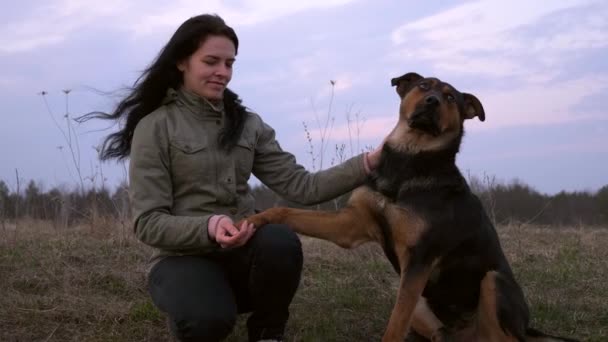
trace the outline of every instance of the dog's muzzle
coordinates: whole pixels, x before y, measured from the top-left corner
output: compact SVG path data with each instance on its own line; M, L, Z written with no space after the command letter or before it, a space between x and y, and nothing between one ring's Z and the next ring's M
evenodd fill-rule
M436 136L440 134L439 121L440 116L438 111L440 102L438 98L433 95L429 95L417 106L414 112L410 117L408 121L409 127L420 130Z

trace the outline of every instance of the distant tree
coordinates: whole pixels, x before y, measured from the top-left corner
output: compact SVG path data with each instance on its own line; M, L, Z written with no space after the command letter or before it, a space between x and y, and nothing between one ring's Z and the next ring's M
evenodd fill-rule
M5 182L2 180L0 180L0 200L4 200L4 199L8 198L9 193L9 189Z
M495 207L495 218L498 223L506 223L510 222L517 223L527 223L538 222L537 220L544 208L545 204L548 200L534 189L519 180L515 180L507 185L498 184L487 190L493 193L489 196L482 196L482 198L491 198Z
M0 223L2 226L3 230L6 230L6 223L5 223L7 216L7 212L6 212L9 196L9 191L8 187L4 181L0 180Z
M597 205L598 213L598 217L601 223L601 224L608 225L608 185L604 185L596 194L595 197Z
M561 225L591 225L608 227L608 184L594 193L586 192L569 192L563 191L553 195L542 194L520 180L514 180L507 184L497 182L495 178L485 175L483 179L469 175L469 183L471 188L480 199L492 218L497 224L526 223L556 226ZM98 189L93 188L84 193L77 189L67 187L53 188L47 192L43 191L43 186L33 181L28 181L24 192L11 192L5 181L0 181L0 228L5 227L8 220L16 220L26 216L53 222L53 226L66 228L72 224L100 222L107 225L109 218L115 219L126 234L130 223L131 213L128 184L121 183L112 194L105 186ZM309 206L286 200L264 185L255 185L251 191L255 201L255 209L262 210L279 206L324 210L335 210L343 207L351 194L346 194L336 199L315 205Z
M558 225L597 225L599 222L597 208L597 204L594 197L590 193L584 192L568 192L562 191L552 197L551 209L548 214L551 219L551 224Z
M4 181L0 180L0 204L2 204L6 203L7 200L10 192L8 187Z
M39 186L32 180L30 180L26 188L25 193L25 206L26 215L32 218L41 218L41 192Z
M55 187L53 188L46 194L44 203L45 211L47 219L52 220L54 228L63 227L67 227L69 211L64 200L65 196L60 189Z
M521 181L516 179L507 184L495 182L489 182L488 179L495 179L484 176L483 180L475 176L469 176L469 183L473 192L478 195L485 207L496 223L530 223L546 225L608 225L608 186L604 187L594 195L588 192L570 192L562 191L554 195L542 194L530 186Z

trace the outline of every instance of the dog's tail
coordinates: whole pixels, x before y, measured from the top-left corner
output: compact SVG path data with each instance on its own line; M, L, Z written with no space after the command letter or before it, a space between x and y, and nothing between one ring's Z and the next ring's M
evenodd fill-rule
M528 342L581 342L575 339L555 336L549 335L542 332L538 330L532 328L528 328L526 331L526 336L525 341Z

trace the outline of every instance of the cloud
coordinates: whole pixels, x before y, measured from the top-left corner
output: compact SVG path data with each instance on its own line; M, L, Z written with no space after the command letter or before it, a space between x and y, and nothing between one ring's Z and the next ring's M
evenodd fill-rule
M422 34L429 41L442 41L448 44L455 44L464 41L477 42L474 47L486 49L492 49L503 46L503 41L490 38L534 22L546 15L557 11L590 4L595 1L583 0L567 0L556 2L532 2L525 0L514 0L507 2L496 0L484 0L468 3L448 10L401 26L392 33L392 39L395 44L401 44L407 41L412 33ZM487 43L491 43L488 47Z
M4 24L0 25L0 55L10 54L28 51L63 42L68 39L69 35L77 30L95 24L101 26L114 22L110 18L130 13L129 6L118 0L109 0L97 3L93 7L89 3L76 0L59 0L52 3L42 4L27 10L27 17L22 17L17 20L5 20Z
M186 19L199 13L192 9L201 9L201 2L197 0L183 0L168 2L164 5L151 6L145 1L133 1L111 0L96 2L94 6L79 0L57 0L50 4L41 4L26 12L27 16L18 20L5 20L0 26L0 55L23 52L63 42L78 30L97 28L107 30L117 30L131 34L136 38L146 35L171 32ZM204 12L221 14L231 25L247 26L308 10L324 9L345 5L355 0L315 0L296 2L285 2L269 0L243 0L239 1L207 0L204 5Z
M508 126L569 122L606 114L602 112L583 111L577 107L586 97L605 93L608 88L608 76L605 72L587 76L582 72L564 74L576 65L585 70L580 61L593 49L605 49L608 45L608 4L597 0L571 0L547 2L482 0L466 3L424 18L401 25L392 31L391 40L396 49L390 59L401 60L405 57L413 63L422 63L448 80L456 81L459 77L477 81L478 89L467 89L480 97L486 109L488 120L484 123L475 122L468 125L475 129L491 129Z
M41 37L25 37L21 40L9 41L2 39L0 39L0 54L8 54L15 53L32 50L36 48L59 43L65 40L65 36L61 34L57 34L49 36Z
M205 3L205 12L219 14L232 25L244 26L251 25L275 19L308 10L321 9L326 9L345 5L355 0L314 0L294 2L267 0L241 0L236 2L216 0L210 0ZM159 30L163 30L169 27L173 28L187 18L196 14L190 9L200 7L200 1L196 0L183 0L170 3L167 7L162 9L158 8L155 12L148 13L140 17L140 21L134 27L136 34L147 34Z
M402 48L393 54L393 58L413 58L431 62L437 69L466 74L479 74L494 77L525 75L538 65L547 68L560 64L564 59L559 57L545 58L544 56L557 56L566 51L608 47L608 23L605 19L608 14L608 6L598 0L570 0L547 2L536 2L524 0L503 1L499 0L483 0L464 4L428 17L399 26L390 34L394 45Z
M575 141L567 140L559 143L542 141L542 137L536 142L528 144L525 148L514 148L512 147L492 149L491 153L467 154L466 159L469 161L503 161L508 159L525 158L538 158L538 160L546 159L550 157L558 157L566 155L594 154L599 153L608 153L608 146L605 142L605 137L595 132L590 132L591 134L581 136L577 136Z
M26 83L24 79L22 77L18 76L12 76L2 75L4 76L0 76L0 89L10 91L16 89L14 88L19 88L24 84Z
M494 91L479 91L477 95L483 103L487 118L486 122L469 125L474 129L493 129L507 126L526 125L541 125L549 123L562 123L588 119L605 117L605 113L601 107L597 111L581 110L576 107L588 97L605 93L608 89L608 77L602 76L589 76L559 83L555 83L549 86L538 84L531 84L506 90Z

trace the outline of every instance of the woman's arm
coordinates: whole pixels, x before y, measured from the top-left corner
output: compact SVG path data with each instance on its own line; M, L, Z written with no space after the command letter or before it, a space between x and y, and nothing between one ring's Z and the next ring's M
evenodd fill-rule
M255 150L253 173L263 183L277 193L292 201L304 204L313 204L329 200L352 190L363 183L367 175L364 158L366 154L361 154L347 160L340 164L330 168L313 173L309 172L302 166L296 162L296 158L292 154L282 150L275 138L275 131L259 118L261 127ZM374 168L375 157L371 157L369 166Z

